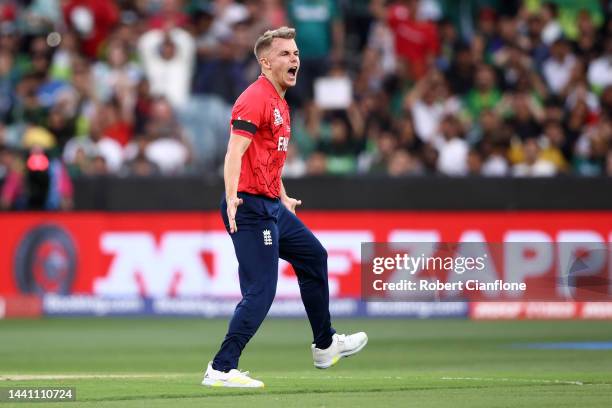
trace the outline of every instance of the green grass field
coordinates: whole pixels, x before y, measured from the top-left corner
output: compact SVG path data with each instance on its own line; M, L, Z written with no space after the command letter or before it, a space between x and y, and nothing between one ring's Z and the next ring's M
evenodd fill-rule
M312 365L309 347L310 333L306 320L267 320L247 349L240 366L267 384L264 390L210 389L200 386L203 368L215 351L226 329L226 320L168 319L48 319L35 321L0 321L0 386L75 386L78 403L29 404L34 406L127 407L396 407L612 407L612 350L534 350L519 347L530 342L612 341L612 322L580 321L475 322L452 320L338 320L334 326L342 332L366 330L371 338L368 346L357 356L341 360L337 366L327 370L316 370ZM1 407L29 405L0 403Z

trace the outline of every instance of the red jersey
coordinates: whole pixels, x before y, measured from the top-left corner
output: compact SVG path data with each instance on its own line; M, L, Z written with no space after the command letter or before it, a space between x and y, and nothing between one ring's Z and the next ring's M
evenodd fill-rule
M388 23L394 35L396 52L398 56L407 60L411 65L413 75L417 78L422 77L426 71L426 60L429 55L435 55L438 53L439 45L438 35L436 26L432 23L427 21L420 21L416 20L416 16L411 15L410 10L405 6L401 4L392 4L389 8L387 17Z
M116 0L109 1L87 0L68 0L62 4L64 19L69 26L74 28L74 23L73 18L78 18L76 12L83 14L90 18L92 22L91 31L86 36L82 36L81 41L83 51L90 57L95 58L97 57L101 45L106 39L120 19L120 10L116 4Z
M286 158L286 153L290 136L290 117L288 104L278 93L271 82L265 76L261 76L241 94L234 105L231 118L231 132L252 139L251 143L242 157L238 191L275 198L280 197L282 169Z

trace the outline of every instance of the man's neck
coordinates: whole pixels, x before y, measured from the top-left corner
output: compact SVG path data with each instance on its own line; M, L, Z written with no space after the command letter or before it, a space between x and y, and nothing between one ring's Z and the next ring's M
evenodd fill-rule
M287 90L283 88L272 79L270 74L266 74L265 72L262 72L262 74L273 86L281 98L284 99L285 94Z

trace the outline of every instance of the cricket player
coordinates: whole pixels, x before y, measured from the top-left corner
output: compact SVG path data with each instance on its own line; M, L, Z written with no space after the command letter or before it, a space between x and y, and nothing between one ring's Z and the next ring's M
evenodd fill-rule
M239 358L245 346L261 325L274 299L277 285L279 257L289 262L296 272L302 300L312 329L314 339L311 347L315 368L329 368L340 359L359 352L367 343L367 335L362 332L350 335L338 335L332 327L329 310L329 298L327 264L327 252L313 234L295 215L295 209L302 202L287 195L281 177L291 133L289 108L284 96L288 88L295 86L300 64L294 29L284 27L264 33L256 40L254 52L263 73L238 98L233 108L231 122L231 132L224 164L225 197L220 205L224 223L232 239L239 265L239 276L242 299L237 305L224 340L213 361L209 363L202 384L208 386L263 388L263 383L238 370Z

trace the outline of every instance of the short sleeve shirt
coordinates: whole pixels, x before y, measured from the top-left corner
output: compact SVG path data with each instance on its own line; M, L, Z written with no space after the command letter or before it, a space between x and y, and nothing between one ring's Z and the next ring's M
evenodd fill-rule
M284 98L280 96L272 84L265 76L262 75L241 94L234 105L231 118L231 132L252 139L251 143L242 157L241 170L238 188L238 192L242 192L276 198L280 197L282 169L286 158L286 153L291 132L289 107Z

